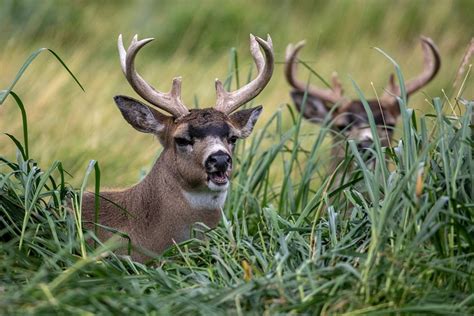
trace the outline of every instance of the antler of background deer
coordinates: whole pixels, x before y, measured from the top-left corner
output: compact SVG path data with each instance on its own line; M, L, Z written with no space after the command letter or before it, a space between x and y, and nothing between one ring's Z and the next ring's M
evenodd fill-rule
M308 93L330 103L336 103L341 100L343 91L339 82L337 76L333 75L332 85L332 89L322 89L312 85L307 86L304 82L300 81L296 78L297 56L301 48L306 44L303 40L294 46L290 43L287 48L285 70L286 79L293 88L300 91L308 91ZM423 36L420 38L424 56L424 69L420 75L406 82L405 87L408 96L421 88L429 82L437 73L441 65L439 52L432 40ZM400 94L400 89L395 83L394 75L392 74L389 79L389 83L382 97L383 100L395 100Z
M295 45L291 44L287 46L286 52L285 75L288 82L291 86L297 90L301 91L305 91L307 90L309 94L320 98L325 101L332 103L337 103L343 96L343 92L342 87L339 81L336 73L333 73L332 80L332 89L322 89L317 87L313 85L309 85L297 79L296 75L297 71L297 58L299 51L305 46L305 41L301 41Z
M254 80L237 90L232 92L225 91L221 81L217 79L215 83L217 100L215 108L220 111L229 114L258 95L268 83L272 75L274 62L273 46L271 38L268 34L266 42L264 40L251 34L250 37L250 50L257 68L258 74ZM260 50L260 47L264 51L265 58Z
M441 64L440 55L438 50L432 39L421 35L420 39L423 51L424 59L424 65L422 73L416 77L406 82L405 86L407 97L423 87L424 86L435 77L440 68ZM396 96L400 96L401 92L399 87L395 84L395 77L392 73L389 80L389 83L384 92L382 99L391 99L395 102Z
M118 46L122 70L133 89L142 97L153 105L169 113L175 118L179 118L188 114L189 110L183 103L181 99L181 78L179 77L173 79L171 91L167 93L160 92L156 90L150 85L136 72L134 63L135 57L141 48L154 39L149 38L138 41L137 35L135 35L128 49L125 50L122 39L122 35L118 36ZM230 114L244 104L257 96L268 83L272 75L274 62L273 47L272 40L268 34L267 41L255 36L250 35L250 50L257 67L258 75L254 80L237 90L232 92L226 92L220 80L216 79L216 91L217 99L215 108L219 111ZM261 47L264 50L265 58L260 50Z

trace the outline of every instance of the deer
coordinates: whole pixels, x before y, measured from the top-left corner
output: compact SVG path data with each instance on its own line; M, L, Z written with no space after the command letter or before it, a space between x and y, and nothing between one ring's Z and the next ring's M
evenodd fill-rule
M138 74L135 68L135 57L142 47L151 42L153 38L139 40L136 34L126 51L120 34L118 38L118 47L121 67L126 79L135 92L151 105L124 95L115 96L114 101L125 120L135 129L141 132L155 135L162 146L163 150L147 175L139 183L127 189L100 192L99 220L95 223L95 194L89 191L83 195L83 221L86 227L99 227L98 238L102 241L114 235L111 229L126 234L133 245L132 259L139 262L144 262L161 253L174 244L190 239L193 224L202 223L212 229L218 225L228 190L233 164L233 150L237 141L250 135L263 109L261 105L246 109L235 111L260 94L272 77L274 65L273 43L270 36L265 40L250 34L250 51L257 69L257 75L252 81L234 91L227 92L219 79L215 79L216 103L212 108L190 109L181 100L181 77L177 77L172 80L171 90L166 93L156 90ZM122 239L123 243L129 240Z
M334 144L332 148L332 161L330 170L334 171L343 159L345 154L345 142L349 139L356 141L358 150L367 162L371 157L370 153L365 154L368 148L372 147L375 137L379 138L382 146L389 146L392 140L394 128L401 113L397 98L401 96L401 89L395 82L395 76L391 73L388 85L385 89L383 95L379 98L368 100L367 102L372 112L377 129L377 135L373 135L369 123L368 116L361 101L357 99L348 99L343 95L344 91L336 72L332 74L331 88L324 89L297 79L297 64L298 54L305 44L304 40L295 45L291 44L287 45L284 71L286 80L292 88L290 95L296 108L306 120L316 124L328 119L333 123L329 125ZM441 65L440 53L431 38L420 36L424 59L424 66L422 72L417 76L406 82L405 86L407 98L430 82L437 74Z

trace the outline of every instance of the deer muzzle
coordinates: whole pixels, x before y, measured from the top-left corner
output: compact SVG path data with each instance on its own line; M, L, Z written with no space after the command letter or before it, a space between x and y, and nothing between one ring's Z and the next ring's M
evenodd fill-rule
M221 150L212 154L206 159L205 166L208 177L208 181L209 181L218 186L225 186L228 184L230 176L232 169L232 159L230 155Z

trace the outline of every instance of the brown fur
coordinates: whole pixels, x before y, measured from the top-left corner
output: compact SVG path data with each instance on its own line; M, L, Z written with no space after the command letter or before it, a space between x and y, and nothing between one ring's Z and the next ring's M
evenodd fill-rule
M210 227L215 227L220 219L220 209L214 209L194 209L186 201L178 183L183 182L181 175L173 174L174 167L166 165L170 159L165 158L170 155L169 151L163 153L144 180L131 188L117 192L102 192L101 196L119 205L129 213L101 198L101 207L99 215L99 223L118 230L128 235L132 241L135 247L147 249L159 254L175 242L180 242L189 238L192 225L197 222L201 222ZM84 217L86 221L93 222L94 218L94 195L89 193L84 196ZM112 235L105 230L100 228L99 239L104 240ZM147 257L138 252L133 252L132 256L135 260L142 261Z

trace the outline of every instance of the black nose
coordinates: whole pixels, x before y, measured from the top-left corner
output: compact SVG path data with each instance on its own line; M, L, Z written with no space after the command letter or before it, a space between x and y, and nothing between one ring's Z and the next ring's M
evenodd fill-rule
M205 163L205 166L208 171L218 171L225 172L232 163L232 158L226 153L222 151L219 151L215 153L210 155L207 159Z

